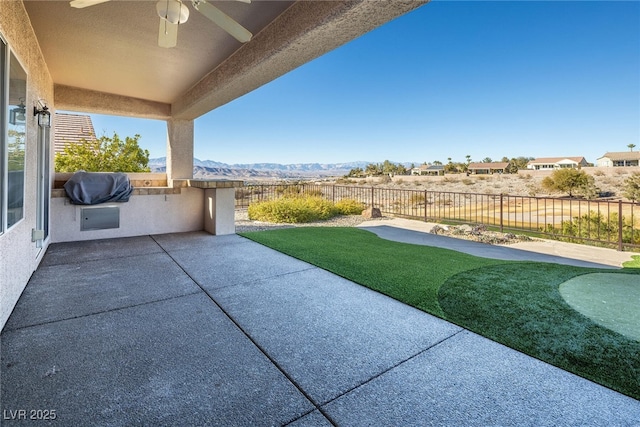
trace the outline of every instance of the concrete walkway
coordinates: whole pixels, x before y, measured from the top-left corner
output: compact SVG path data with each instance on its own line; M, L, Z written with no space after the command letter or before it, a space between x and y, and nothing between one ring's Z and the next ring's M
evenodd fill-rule
M622 252L612 249L591 246L550 240L539 239L529 242L520 242L509 245L490 245L437 235L430 233L431 229L438 224L399 218L395 218L381 222L363 222L359 227L373 232L382 238L401 242L446 248L482 257L509 260L522 260L551 262L570 265L605 268L622 267L622 263L632 260L632 256L636 255L640 256L640 253Z
M640 419L640 402L527 356L317 268L237 236L214 236L202 232L51 245L41 267L35 272L1 336L1 425L48 425L28 418L56 417L51 426L100 426L148 425L202 426L206 425L377 426L634 426Z

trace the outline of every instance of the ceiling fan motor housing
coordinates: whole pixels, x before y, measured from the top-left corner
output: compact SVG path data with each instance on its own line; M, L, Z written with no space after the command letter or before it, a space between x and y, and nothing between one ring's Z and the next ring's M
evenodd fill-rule
M156 9L159 17L173 24L182 24L186 22L189 16L189 9L179 0L159 0L156 5Z

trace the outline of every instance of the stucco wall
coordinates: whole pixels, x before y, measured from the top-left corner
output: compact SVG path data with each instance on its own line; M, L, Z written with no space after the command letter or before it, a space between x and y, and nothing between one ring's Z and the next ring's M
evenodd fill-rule
M0 1L0 35L5 41L27 73L27 98L25 102L27 109L25 191L24 199L25 205L24 219L0 236L0 329L2 329L31 275L38 265L46 248L38 248L31 240L31 230L36 226L36 156L38 127L35 118L28 113L40 98L47 100L47 104L53 111L53 83L43 58L22 2L18 1Z
M120 208L120 227L115 229L81 231L81 206L70 204L66 197L54 197L51 202L51 232L52 242L59 242L89 240L178 232L203 230L204 196L202 189L188 188L181 188L181 194L133 195L127 203L108 203L94 206L100 207L107 206L115 206Z

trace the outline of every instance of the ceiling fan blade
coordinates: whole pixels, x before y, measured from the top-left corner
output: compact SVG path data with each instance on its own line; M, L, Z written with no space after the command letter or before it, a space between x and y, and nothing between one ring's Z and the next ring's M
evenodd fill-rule
M169 22L164 19L160 19L159 33L158 40L158 46L165 48L171 48L176 46L177 44L178 24L173 24Z
M106 2L111 0L74 0L70 2L70 6L76 8L83 8L95 5Z
M253 34L243 27L223 12L216 7L203 1L195 5L196 9L209 19L226 31L228 33L239 41L243 43L250 41Z

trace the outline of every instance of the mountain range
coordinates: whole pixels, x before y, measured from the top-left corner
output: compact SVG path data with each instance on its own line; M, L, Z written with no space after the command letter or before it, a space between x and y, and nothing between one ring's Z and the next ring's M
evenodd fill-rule
M209 160L201 160L194 157L194 178L229 177L251 179L265 179L272 178L279 179L327 177L332 176L343 176L353 169L358 167L363 169L372 162L361 161L329 164L313 163L284 164L272 163L230 164ZM166 172L166 157L150 159L148 165L152 172Z

